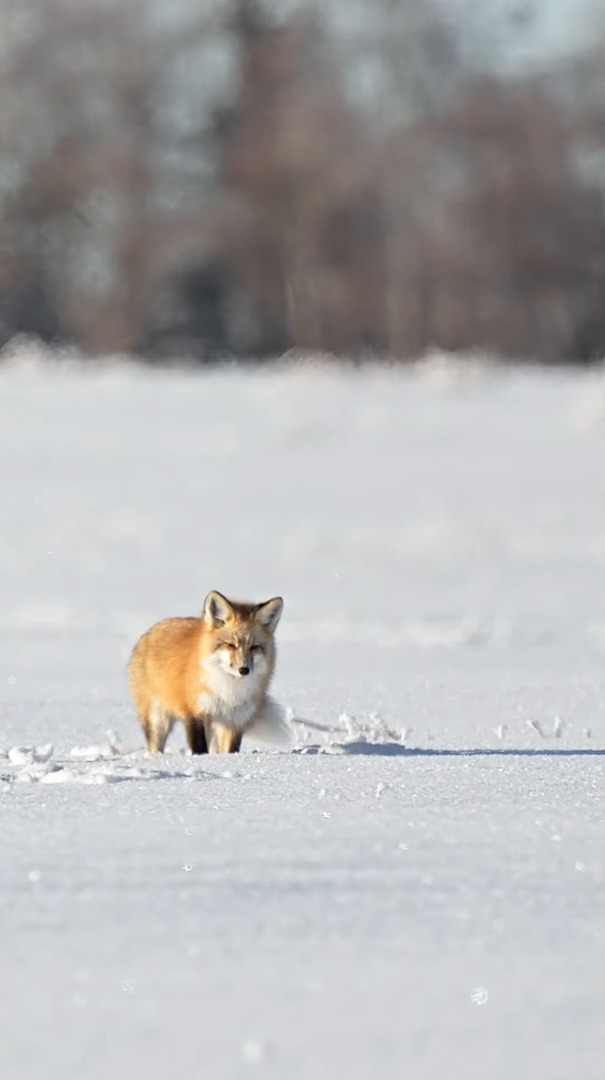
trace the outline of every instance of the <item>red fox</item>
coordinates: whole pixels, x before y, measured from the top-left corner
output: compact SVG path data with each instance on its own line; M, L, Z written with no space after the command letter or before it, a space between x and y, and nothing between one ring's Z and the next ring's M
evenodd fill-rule
M137 641L128 668L129 685L149 752L163 752L168 735L177 719L184 723L188 746L192 754L239 752L243 734L257 726L280 729L280 711L267 693L275 664L274 633L283 610L283 600L279 596L258 605L233 601L212 590L206 598L201 618L170 618L156 623Z

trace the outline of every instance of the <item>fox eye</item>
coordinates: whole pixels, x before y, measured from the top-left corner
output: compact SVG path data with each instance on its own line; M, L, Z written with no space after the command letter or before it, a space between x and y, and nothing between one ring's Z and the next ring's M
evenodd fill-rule
M233 642L223 642L223 647L232 650L236 649L236 644Z
M264 650L263 646L259 645L253 645L250 650L252 654L260 654L264 652Z

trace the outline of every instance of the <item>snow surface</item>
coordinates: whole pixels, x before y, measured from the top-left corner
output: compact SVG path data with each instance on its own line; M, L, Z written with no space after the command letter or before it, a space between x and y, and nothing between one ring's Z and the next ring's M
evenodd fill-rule
M154 372L129 365L79 367L29 363L27 350L0 371L1 560L0 667L0 1071L1 1080L164 1080L179 1071L188 1077L344 1080L601 1080L605 1074L605 605L605 373L521 370L437 358L410 369L347 370L319 363L266 371ZM247 747L239 757L189 758L180 733L164 757L147 756L125 689L125 665L136 636L160 616L196 613L210 587L241 598L285 597L275 694L291 712L292 747Z

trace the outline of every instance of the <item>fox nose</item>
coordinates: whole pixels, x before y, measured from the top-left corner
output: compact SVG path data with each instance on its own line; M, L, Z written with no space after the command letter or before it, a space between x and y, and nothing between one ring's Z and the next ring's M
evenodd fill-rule
M245 676L249 674L250 668L247 666L241 666L239 669L239 673L241 676Z

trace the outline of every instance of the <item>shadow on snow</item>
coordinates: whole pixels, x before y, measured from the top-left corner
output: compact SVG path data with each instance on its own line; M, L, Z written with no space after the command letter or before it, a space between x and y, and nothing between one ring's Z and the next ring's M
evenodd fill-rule
M397 743L372 743L360 740L348 743L336 744L331 747L309 746L302 749L308 754L328 754L423 757L551 757L592 757L605 756L605 749L593 748L464 748L458 749L407 747Z

